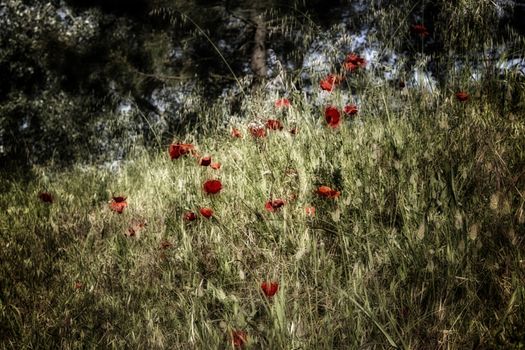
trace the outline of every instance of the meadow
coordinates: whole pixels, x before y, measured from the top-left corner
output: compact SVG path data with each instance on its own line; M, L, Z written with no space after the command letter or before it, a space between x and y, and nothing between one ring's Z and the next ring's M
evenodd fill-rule
M451 77L449 86L431 91L398 81L373 81L358 55L349 55L335 75L314 77L325 99L319 104L292 87L286 97L263 89L244 99L245 118L229 120L227 112L210 105L206 116L170 145L160 143L155 150L136 146L118 169L80 165L63 169L35 165L29 174L2 174L0 197L0 335L2 348L275 349L525 349L525 118L525 90L522 76L513 73L488 75L477 81L462 73Z

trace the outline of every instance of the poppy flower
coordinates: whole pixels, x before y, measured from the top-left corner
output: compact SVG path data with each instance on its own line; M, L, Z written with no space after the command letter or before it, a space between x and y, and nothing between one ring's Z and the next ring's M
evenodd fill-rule
M358 110L356 105L346 105L343 110L345 114L350 116L353 115L357 114Z
M110 209L120 214L123 212L123 211L128 205L126 201L126 197L119 196L117 197L112 197L112 201L110 203Z
M276 199L274 200L270 200L265 203L265 207L267 211L272 212L276 211L277 210L282 207L285 203L284 200L280 199Z
M203 187L204 191L208 194L215 194L219 193L222 188L222 183L219 181L221 180L207 180L203 185Z
M255 138L262 138L266 136L266 131L264 127L260 126L253 126L253 125L249 127L249 131L251 135Z
M411 29L412 33L419 35L422 39L423 38L429 35L429 33L425 25L421 24L415 24L411 26Z
M53 203L53 196L48 192L42 192L38 194L38 197L42 202L47 203Z
M171 160L177 159L182 156L193 150L194 150L194 146L192 144L188 144L172 143L169 147L169 153Z
M275 101L275 107L277 108L286 107L290 107L290 101L286 98L280 98Z
M315 215L315 211L316 211L315 207L306 207L305 209L306 215L310 216L314 216Z
M209 219L210 218L213 216L213 210L210 208L204 207L206 208L200 208L199 212L200 210L201 215Z
M342 80L340 76L329 74L324 79L320 81L320 86L323 90L331 92L341 81Z
M358 69L359 68L363 68L366 66L366 62L363 58L358 55L354 53L349 53L351 54L348 54L343 65L346 70L352 72Z
M279 286L277 282L264 282L261 284L261 288L264 293L267 297L272 297L277 293Z
M340 196L340 192L332 189L330 187L326 186L320 186L317 191L318 194L323 197L328 198L332 198L332 199L336 198Z
M211 157L209 156L204 157L200 158L199 163L199 165L204 166L209 166L211 163Z
M83 286L83 284L79 281L75 281L75 282L73 286L74 289L78 290L82 288Z
M216 170L220 169L221 167L221 163L219 162L213 162L215 163L211 163L210 167Z
M235 347L243 347L247 340L247 336L246 332L238 330L234 330L236 331L232 331L231 336L232 345Z
M456 97L459 101L464 102L468 100L470 96L467 92L461 91L455 94Z
M268 119L265 125L267 129L274 130L281 130L283 129L283 125L282 124L279 120L273 119Z
M237 138L242 138L242 134L239 129L233 128L231 132L232 137Z
M333 128L337 128L339 126L340 122L340 113L337 108L331 106L327 106L325 110L325 119L329 126Z
M184 216L184 220L188 221L192 221L196 220L197 217L195 213L190 211L186 211L188 212L185 212L183 218Z

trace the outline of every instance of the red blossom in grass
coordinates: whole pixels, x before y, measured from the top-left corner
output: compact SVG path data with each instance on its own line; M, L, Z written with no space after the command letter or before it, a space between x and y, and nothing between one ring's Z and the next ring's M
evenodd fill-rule
M284 200L280 199L273 199L275 200L270 200L265 203L265 207L267 211L272 212L276 211L277 210L282 207L285 203Z
M349 53L351 54L348 54L343 65L346 70L352 72L358 69L359 68L365 68L366 64L366 62L363 58L358 55L354 53Z
M332 106L328 106L325 110L325 119L329 126L333 128L337 128L339 126L340 122L340 113L338 109Z
M330 91L330 92L341 82L342 78L339 76L331 74L329 74L324 79L320 81L320 88L326 91Z
M260 126L253 126L253 125L249 127L249 131L251 135L255 138L262 138L266 136L266 131L264 127Z
M356 105L346 105L343 110L345 114L350 116L354 115L358 113L358 110Z
M116 197L113 197L111 202L110 203L110 209L120 214L121 214L128 205L126 201L126 197L120 196Z
M317 191L317 194L323 197L328 198L334 199L340 196L340 192L332 189L330 187L326 186L320 186Z
M232 137L237 138L242 138L242 134L239 129L233 128L231 132Z
M194 146L192 144L188 144L172 143L169 147L169 153L171 160L177 159L182 156L194 150Z
M196 220L197 217L195 213L190 211L186 211L183 216L184 220L188 221L192 221Z
M78 290L82 288L83 286L83 284L79 281L78 280L74 282L73 287L76 290Z
M211 208L203 207L205 208L200 208L200 210L199 210L202 216L209 219L210 218L213 216L213 210Z
M246 332L238 330L234 330L231 334L231 341L233 346L239 348L244 346L247 341L247 336Z
M424 38L429 35L429 33L425 25L421 24L415 24L411 26L411 32L418 35L422 38Z
M42 192L38 194L38 197L42 202L47 203L53 203L54 200L52 194L48 192Z
M211 157L209 156L204 157L200 158L199 163L199 165L204 166L209 166L211 163Z
M315 211L316 211L315 207L311 206L313 207L306 207L305 209L306 215L310 216L314 216L315 215Z
M291 106L290 101L286 98L280 98L275 101L275 107L278 108L285 107L289 107Z
M222 188L222 184L220 180L207 180L203 185L203 187L204 191L208 194L215 194L219 193Z
M264 282L261 284L261 288L264 294L268 297L272 297L277 293L279 286L280 285L276 282Z
M219 162L213 162L215 163L211 163L210 167L213 169L217 170L221 168L221 163Z
M464 102L468 100L470 96L467 92L462 91L455 93L456 98L461 102Z
M283 125L282 124L279 120L273 119L268 119L265 124L266 128L270 130L281 130L283 129Z

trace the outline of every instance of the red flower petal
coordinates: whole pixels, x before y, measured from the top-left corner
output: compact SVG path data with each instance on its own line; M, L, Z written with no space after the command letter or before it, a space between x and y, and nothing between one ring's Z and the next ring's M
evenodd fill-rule
M283 129L283 125L282 124L279 120L273 119L268 119L265 125L267 129L274 130L281 130Z
M461 91L455 94L456 97L459 101L464 102L468 100L470 96L467 92Z
M247 341L247 336L246 332L237 330L236 331L232 331L231 336L232 345L235 347L240 347L244 346Z
M265 203L265 207L267 211L272 212L274 212L285 204L284 200L280 199L276 199L274 200L270 200Z
M349 53L351 54L348 54L343 65L345 69L351 72L359 68L363 68L366 66L366 62L363 58L358 55L354 53Z
M250 134L255 138L262 138L266 136L266 131L264 127L260 126L250 126L249 129Z
M357 114L358 110L356 105L348 105L344 107L344 113L351 116Z
M275 102L275 107L277 108L286 107L290 107L290 101L286 98L280 98L282 99L277 99Z
M261 284L261 288L264 293L267 297L272 297L277 293L279 286L280 285L276 282L264 282Z
M210 167L211 165L211 169L212 168L216 170L220 169L221 167L221 163L217 162L213 162L215 163L211 163Z
M315 215L315 211L316 211L315 207L306 207L305 209L306 215L310 216L314 216Z
M111 210L121 214L128 205L126 201L126 197L125 197L119 196L121 197L113 197L112 200L109 205Z
M320 85L321 88L326 91L332 91L341 81L342 80L340 76L330 74L325 77L325 79L321 80Z
M206 208L200 208L200 211L201 215L207 218L209 218L213 216L213 210L210 208L204 207Z
M206 193L210 194L214 194L219 193L222 188L222 184L221 181L217 180L208 180L203 184L203 188Z
M199 162L200 165L203 166L209 166L211 163L211 157L209 156L205 156L207 157L202 157Z
M328 198L332 198L332 199L336 198L340 196L340 192L332 189L330 187L326 186L320 186L317 191L318 194L323 197Z
M194 146L190 144L171 143L169 147L169 153L171 160L176 159L177 159L182 156L193 150L194 150Z
M325 108L325 119L329 126L333 128L337 128L339 126L340 122L340 113L337 108L330 106Z
M196 220L197 217L195 213L190 211L188 211L184 213L184 219L187 221L192 221Z
M242 138L242 134L241 134L240 130L239 130L235 128L233 128L231 132L232 137L237 138Z

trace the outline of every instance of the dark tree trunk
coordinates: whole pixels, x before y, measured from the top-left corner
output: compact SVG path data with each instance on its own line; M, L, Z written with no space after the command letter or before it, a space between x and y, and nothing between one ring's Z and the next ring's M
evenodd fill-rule
M256 28L254 38L254 44L252 52L251 61L251 68L255 76L254 82L256 85L261 83L266 76L267 72L266 61L266 48L265 44L266 40L266 25L261 15L258 15L254 12L252 12L252 20Z

